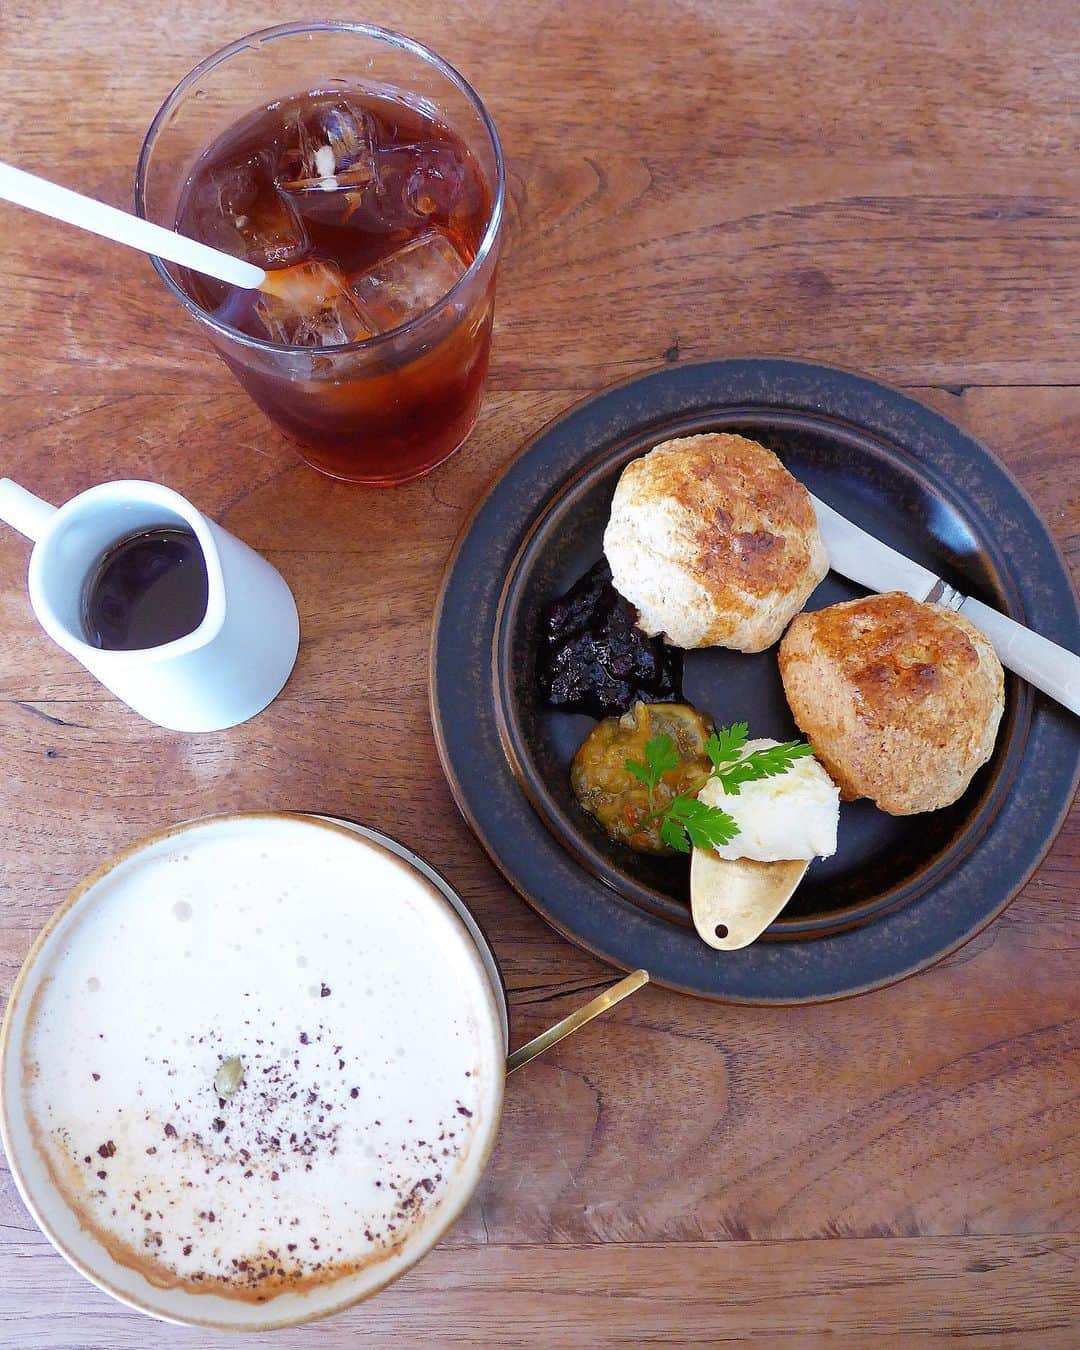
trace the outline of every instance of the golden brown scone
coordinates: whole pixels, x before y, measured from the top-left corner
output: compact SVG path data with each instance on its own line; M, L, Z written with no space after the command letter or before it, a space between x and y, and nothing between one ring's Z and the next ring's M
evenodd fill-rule
M750 653L772 646L827 572L828 562L809 495L770 450L747 438L731 434L706 434L667 441L625 467L616 489L603 544L617 590L638 608L640 625L650 636L662 633L671 644L688 649L716 645Z
M780 644L779 663L787 700L797 723L846 799L868 796L886 813L904 815L946 807L962 795L976 770L990 757L1004 705L1004 676L991 642L963 616L940 606L921 603L904 594L888 592L798 615Z

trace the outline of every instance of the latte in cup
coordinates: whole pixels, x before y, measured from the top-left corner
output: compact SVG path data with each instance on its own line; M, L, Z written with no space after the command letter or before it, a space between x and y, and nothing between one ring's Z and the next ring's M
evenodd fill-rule
M21 1055L22 1109L34 1150L77 1223L121 1266L156 1288L251 1304L312 1294L315 1312L378 1288L429 1248L461 1208L481 1173L497 1127L506 1062L496 997L473 940L441 894L404 861L332 824L278 816L238 816L198 822L138 848L89 883L38 953L38 979L7 1053Z

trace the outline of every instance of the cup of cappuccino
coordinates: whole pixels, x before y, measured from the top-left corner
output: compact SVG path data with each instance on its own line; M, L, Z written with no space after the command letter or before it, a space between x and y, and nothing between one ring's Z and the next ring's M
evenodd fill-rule
M252 813L207 818L157 833L99 868L76 889L38 938L16 982L0 1033L0 1130L13 1175L26 1204L55 1247L84 1275L124 1302L157 1318L218 1329L267 1329L317 1318L370 1296L431 1249L469 1201L493 1147L501 1112L507 1043L505 1000L494 959L462 902L433 871L394 842L349 824L311 816Z

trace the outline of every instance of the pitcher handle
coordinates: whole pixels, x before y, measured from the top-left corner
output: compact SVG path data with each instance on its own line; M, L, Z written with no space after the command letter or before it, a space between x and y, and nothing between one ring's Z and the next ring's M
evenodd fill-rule
M0 520L5 521L33 541L37 542L57 508L41 499L8 478L0 478Z

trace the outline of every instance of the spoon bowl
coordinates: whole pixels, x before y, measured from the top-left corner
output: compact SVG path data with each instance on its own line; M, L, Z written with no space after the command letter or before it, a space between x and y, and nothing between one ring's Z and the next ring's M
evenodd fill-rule
M702 940L716 950L730 951L749 946L780 913L803 878L809 864L804 860L761 862L746 859L726 860L711 852L695 849L692 856L690 874L691 908L695 927Z

